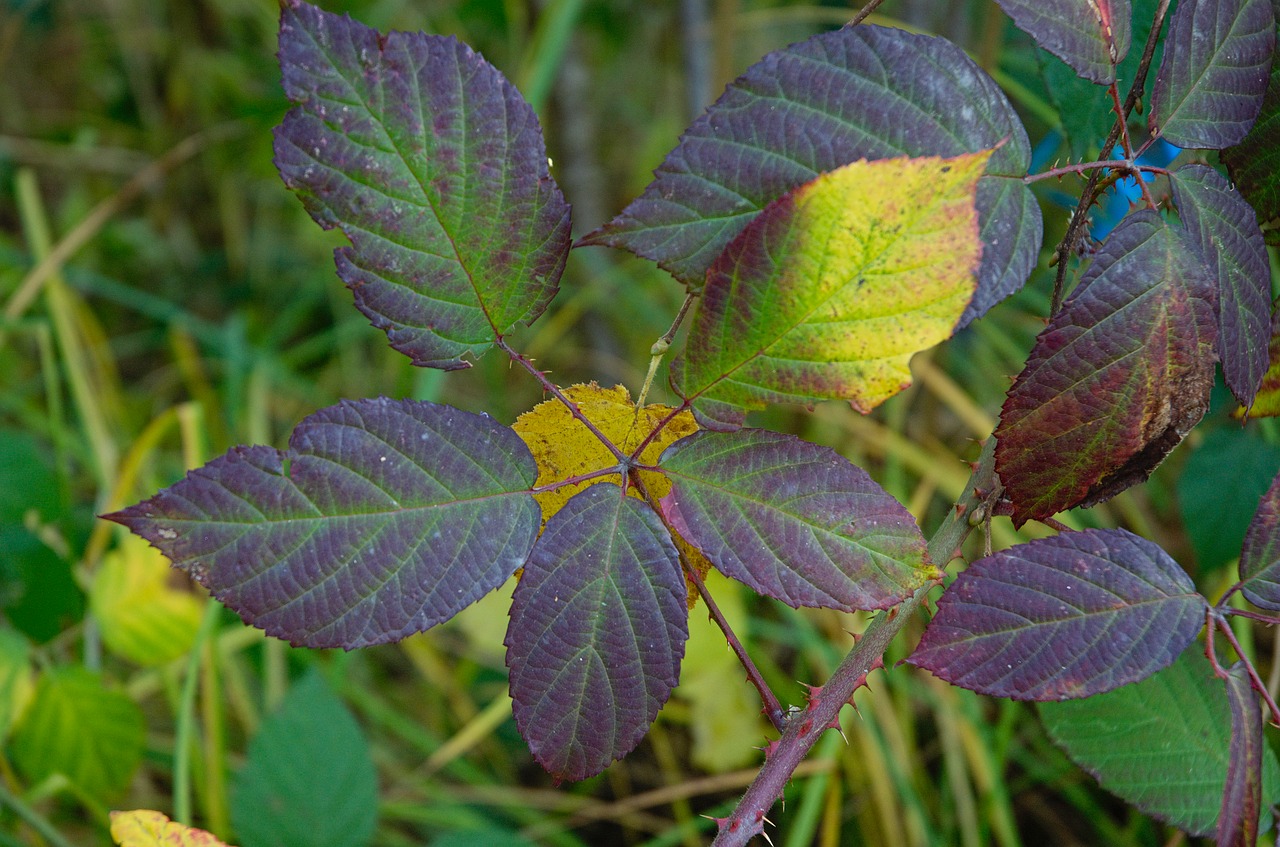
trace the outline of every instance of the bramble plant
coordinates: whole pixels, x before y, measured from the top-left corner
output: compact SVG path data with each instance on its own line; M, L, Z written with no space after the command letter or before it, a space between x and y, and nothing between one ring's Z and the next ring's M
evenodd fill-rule
M756 780L721 826L715 844L743 844L760 832L782 788L912 615L936 592L968 533L1001 514L1063 530L973 561L946 588L910 661L952 684L993 696L1048 702L1041 714L1055 739L1102 783L1146 812L1223 844L1254 844L1280 791L1262 723L1280 712L1227 622L1233 615L1280 623L1280 478L1261 499L1240 555L1239 580L1213 603L1157 544L1121 529L1069 531L1053 515L1103 501L1144 480L1207 411L1217 363L1244 414L1280 415L1280 345L1273 337L1268 239L1280 218L1280 68L1272 69L1278 16L1271 0L1186 0L1146 4L1141 19L1126 0L1000 0L1014 23L1088 82L1112 116L1102 155L1029 175L1032 145L1001 87L950 41L860 22L779 50L751 67L687 130L643 194L612 221L572 244L569 208L552 176L535 112L496 69L454 38L374 30L296 0L283 3L279 55L290 111L275 133L276 166L315 221L348 237L334 259L360 310L417 366L456 370L495 347L540 384L548 399L511 425L441 404L381 398L345 401L303 419L285 449L239 446L146 501L107 516L146 539L249 623L293 644L349 649L399 640L447 620L521 570L505 639L515 721L537 760L560 780L589 778L636 747L677 683L691 607L700 601L725 632L778 731ZM1076 175L1087 179L1053 259L1057 270L1051 313L955 508L927 541L907 509L836 451L744 423L751 410L840 399L865 413L911 383L910 357L952 336L1023 286L1040 259L1043 222L1032 182ZM684 306L652 351L651 380L689 320L670 372L673 408L593 385L557 386L511 339L551 304L571 248L618 246L659 264L687 290ZM788 606L882 611L804 707L787 709L770 690L702 584L711 567ZM1119 180L1132 180L1140 199L1099 245L1089 233L1089 209ZM1145 163L1144 154L1163 141L1188 151L1170 166ZM1230 605L1238 591L1262 612Z

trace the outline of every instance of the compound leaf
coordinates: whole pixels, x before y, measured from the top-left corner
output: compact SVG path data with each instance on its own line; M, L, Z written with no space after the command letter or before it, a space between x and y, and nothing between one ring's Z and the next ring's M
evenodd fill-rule
M1217 830L1217 844L1222 845L1253 845L1257 844L1262 794L1262 778L1266 748L1259 696L1254 690L1244 662L1237 662L1227 672L1226 686L1231 716L1231 736L1229 761Z
M326 13L298 0L286 0L282 14L279 52L286 95L296 104L276 130L275 161L287 185L298 193L311 215L323 228L339 227L352 243L334 253L340 277L353 291L357 307L415 364L448 369L468 366L463 354L478 355L518 322L528 323L540 315L556 292L570 242L569 208L549 172L541 130L533 110L501 73L457 39L396 31L385 36L346 17Z
M1239 571L1243 593L1254 604L1263 608L1280 611L1280 475L1278 475L1262 497L1246 532L1239 563Z
M711 267L685 352L673 365L673 382L705 420L732 426L749 409L775 402L811 403L820 399L845 399L864 413L910 383L909 359L913 354L949 337L974 291L973 271L981 251L972 197L988 154L984 152L948 159L929 158L859 161L822 175L770 204L730 244Z
M1051 737L1078 764L1095 777L1106 788L1143 811L1198 836L1212 835L1219 817L1231 746L1231 720L1224 687L1214 676L1201 647L1193 645L1169 667L1145 680L1087 699L1041 704L1038 710ZM1280 787L1274 754L1267 751L1263 763L1263 796L1268 806L1280 799Z
M207 831L185 826L171 820L160 812L148 810L110 811L110 830L112 838L119 847L228 847Z
M927 559L924 540L910 513L860 469L831 450L791 436L762 430L741 430L731 433L704 432L682 439L664 453L660 465L672 480L672 491L661 503L664 515L683 536L700 548L721 572L793 607L816 606L845 610L880 609L892 606L938 575Z
M943 594L911 662L956 685L985 694L1028 700L1052 700L1088 697L1147 677L1170 664L1195 636L1203 624L1206 603L1182 568L1155 544L1123 530L1085 530L1024 543L972 563Z
M314 647L355 647L397 640L440 623L505 581L524 562L539 529L539 509L529 490L538 471L519 437L490 418L430 403L379 399L340 403L309 416L296 427L286 452L267 447L237 447L145 502L108 516L146 539L247 621L277 637Z
M574 496L547 524L530 557L514 595L506 642L513 710L517 725L536 759L558 779L580 780L594 775L636 747L675 686L688 632L685 585L676 549L656 514L643 501L623 495L618 485L596 484Z
M233 783L230 802L232 822L243 847L362 847L370 842L376 827L378 810L378 779L367 741L358 723L339 698L333 694L318 673L313 672L292 686L276 711L267 717L249 743L246 762Z
M1026 32L1043 48L1063 60L1083 78L1104 85L1116 81L1116 67L1128 52L1130 39L1130 4L1127 0L996 0L1019 28Z
M142 711L126 694L106 687L99 676L79 666L58 666L42 673L33 696L15 729L8 745L13 763L30 784L34 785L56 774L62 774L81 790L100 799L122 792L128 785L143 756L146 728Z
M1199 254L1155 212L1143 211L1129 216L1114 230L1062 308L1037 339L1026 366L1009 391L997 430L996 466L1012 504L1015 523L1042 518L1071 507L1099 502L1144 479L1205 413L1214 376L1216 330L1216 286Z
M1040 211L1028 187L1021 182L1030 161L1030 146L1022 126L1000 88L957 47L944 39L914 35L901 30L863 25L822 34L765 57L746 71L686 132L655 173L655 180L618 217L580 243L618 246L656 262L694 290L703 286L707 270L733 238L767 205L819 175L860 159L961 155L997 147L976 192L983 248L976 293L960 322L964 325L1022 286L1036 262L1042 235Z
M1179 147L1221 149L1241 142L1259 114L1276 43L1275 21L1269 0L1180 0L1173 14L1164 54L1153 89L1153 105L1149 122L1153 136L1158 134Z
M1218 349L1225 379L1236 398L1247 408L1251 405L1267 369L1271 311L1270 266L1266 246L1254 210L1225 179L1210 167L1194 164L1179 168L1172 174L1171 183L1180 218L1215 275L1218 289Z

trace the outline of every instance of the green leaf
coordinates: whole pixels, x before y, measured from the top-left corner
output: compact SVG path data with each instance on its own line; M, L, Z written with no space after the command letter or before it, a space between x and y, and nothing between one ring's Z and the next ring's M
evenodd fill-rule
M15 720L24 711L34 691L35 678L31 666L31 646L27 638L13 630L0 628L0 742L6 738Z
M190 590L181 590L170 585L171 567L162 554L135 536L127 536L120 546L106 555L95 570L89 593L90 607L101 628L103 641L113 653L145 667L162 664L184 655L193 645L201 621L202 603Z
M811 404L820 399L844 399L864 413L910 384L910 356L949 337L974 292L974 273L981 250L973 196L989 151L946 159L933 158L859 161L822 175L769 205L726 249L711 267L684 355L672 365L675 385L705 419L735 425L746 411L779 402Z
M397 31L385 36L344 16L328 14L297 0L286 0L281 19L279 52L286 95L296 104L276 132L275 161L287 185L297 191L313 218L325 228L340 227L352 244L335 252L339 274L354 293L357 306L414 364L449 369L469 366L463 355L477 356L518 322L530 323L540 315L556 292L569 247L570 212L551 174L536 114L498 70L456 39Z
M138 706L124 694L105 687L99 676L78 666L53 667L41 676L32 700L14 731L10 745L14 763L29 783L36 783L61 773L81 789L94 796L105 799L124 790L141 760L145 738L144 718Z
M277 711L267 718L249 743L245 767L236 775L231 792L231 818L243 847L361 847L371 840L377 821L377 776L366 741L353 716L314 671L292 686Z
M1050 735L1074 761L1097 778L1104 787L1145 812L1200 836L1213 834L1218 819L1230 755L1231 721L1225 688L1213 674L1200 646L1193 645L1165 670L1141 682L1087 699L1041 704L1038 710ZM1264 762L1264 804L1280 801L1280 783L1274 754L1267 750Z
M1280 469L1280 447L1269 444L1252 430L1230 427L1209 432L1186 461L1176 485L1179 510L1199 567L1206 570L1224 565L1239 556L1248 526L1262 496Z

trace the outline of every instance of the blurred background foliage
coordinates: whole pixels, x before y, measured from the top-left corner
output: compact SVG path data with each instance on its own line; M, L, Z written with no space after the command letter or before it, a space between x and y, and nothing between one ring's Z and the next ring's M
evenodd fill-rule
M713 627L695 610L682 683L641 748L598 779L557 787L530 759L511 721L502 648L508 586L443 627L400 644L348 654L297 650L264 638L206 600L147 547L93 517L145 497L238 442L281 445L299 418L342 397L416 397L489 412L507 423L541 399L537 387L495 355L452 375L414 369L353 308L331 265L338 236L317 229L271 167L271 130L286 109L275 61L275 0L0 0L0 674L0 845L104 845L109 808L155 808L244 846L702 844L750 778L769 734L753 695ZM748 0L324 0L371 26L458 35L504 71L537 107L579 234L603 223L639 192L687 122L760 55L848 20L850 4ZM894 663L907 655L912 635L844 715L844 738L831 732L792 781L772 842L790 845L1173 844L1182 836L1111 799L1049 743L1031 708L976 696ZM929 531L955 498L1048 309L1049 275L1042 265L1027 288L950 342L915 359L916 384L867 418L839 406L771 410L756 422L837 447L904 501ZM1163 544L1213 597L1227 585L1248 517L1280 462L1275 422L1233 423L1222 391L1212 413L1147 485L1068 520L1075 526L1126 526ZM684 292L665 273L615 251L575 250L553 311L516 340L563 384L592 379L639 389L650 343L666 329ZM1023 118L1041 163L1094 153L1108 121L1104 99L1015 31L991 0L890 0L871 21L945 35L961 45L1002 84ZM711 588L784 701L803 704L802 682L821 684L866 619L829 612L796 612L716 579ZM1043 188L1047 246L1063 231L1066 184ZM990 532L996 548L1045 531L1033 525L1020 534L1000 518Z

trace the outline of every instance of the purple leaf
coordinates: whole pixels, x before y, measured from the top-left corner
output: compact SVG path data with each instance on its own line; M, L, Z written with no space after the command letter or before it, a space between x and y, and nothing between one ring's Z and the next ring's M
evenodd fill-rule
M672 480L672 491L662 500L663 513L682 536L696 546L724 573L793 607L814 606L845 610L889 608L938 575L927 559L924 540L910 513L860 469L831 450L791 436L749 428L731 433L700 432L679 441L666 450L659 464Z
M1206 604L1185 572L1157 545L1123 530L1085 530L1027 542L972 563L941 596L937 612L909 661L956 685L985 694L1024 700L1057 700L1087 697L1145 678L1172 663L1203 626Z
M1205 413L1214 376L1216 331L1216 286L1199 254L1155 212L1143 211L1130 215L1113 231L1058 314L1039 336L1025 368L1009 391L997 430L996 467L1012 505L1015 524L1046 517L1068 508L1100 502L1143 480Z
M1253 847L1257 842L1263 790L1262 780L1266 743L1263 730L1263 718L1258 695L1254 692L1248 672L1243 662L1238 662L1227 671L1226 687L1231 714L1230 757L1217 829L1217 844L1221 847Z
M1173 15L1163 57L1154 86L1150 127L1153 135L1160 135L1178 147L1221 149L1241 142L1259 114L1276 40L1275 22L1269 0L1180 0Z
M1256 210L1260 219L1270 221L1280 219L1280 62L1273 57L1271 72L1258 117L1246 136L1235 146L1222 151L1221 158L1238 190ZM1273 14L1280 15L1280 4L1273 1ZM1269 232L1273 242L1280 232L1274 229Z
M1249 600L1259 607L1280 612L1280 476L1277 476L1261 500L1246 533L1239 563L1239 573L1243 583L1242 591Z
M1063 60L1083 78L1099 84L1110 84L1116 80L1116 67L1128 52L1130 37L1130 0L996 0L1019 28L1026 32L1043 48Z
M768 55L727 88L723 96L687 130L642 195L609 224L584 238L581 243L617 246L654 261L692 288L702 287L707 269L728 244L766 205L819 175L860 159L960 155L1005 144L993 154L977 193L983 251L976 293L959 324L965 325L1022 285L1036 262L1042 235L1039 207L1022 179L1031 157L1026 133L1000 88L957 47L945 40L867 25L826 33Z
M688 632L685 583L674 544L655 513L639 499L623 495L613 483L597 483L576 495L548 522L529 559L514 595L506 644L515 719L535 758L558 779L580 780L595 775L636 747L675 686Z
M449 369L469 366L463 355L477 356L518 322L529 323L540 315L556 291L569 246L569 209L549 172L541 131L534 112L502 74L454 38L395 32L385 36L346 17L329 14L297 0L286 0L281 18L280 55L285 93L296 105L276 130L275 161L287 185L298 193L313 218L324 228L340 227L352 244L335 252L339 275L354 293L357 306L414 364Z
M107 516L147 540L248 622L277 637L308 646L353 648L398 640L442 622L505 581L525 560L537 534L541 515L529 489L538 475L533 459L515 433L485 416L424 402L378 399L339 403L307 417L295 429L286 452L267 447L236 447L148 500Z
M1271 315L1270 266L1265 243L1254 211L1228 182L1212 168L1194 164L1178 168L1171 179L1174 198L1181 220L1215 275L1218 289L1218 350L1227 384L1243 406L1250 407L1267 370Z

